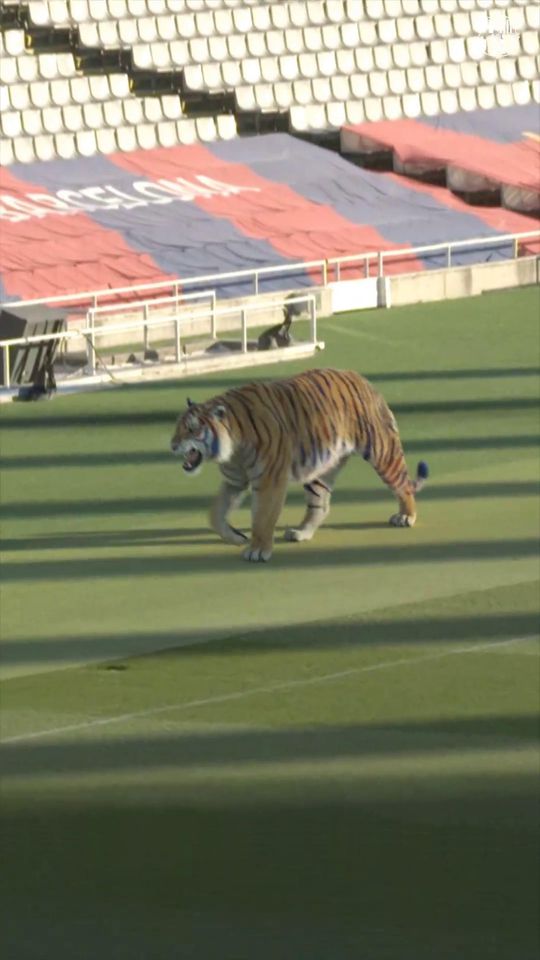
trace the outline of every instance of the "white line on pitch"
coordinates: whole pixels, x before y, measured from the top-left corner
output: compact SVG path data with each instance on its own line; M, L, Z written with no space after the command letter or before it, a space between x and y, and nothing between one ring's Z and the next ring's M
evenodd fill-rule
M328 322L324 325L324 329L328 328L328 329L349 335L356 338L367 339L379 343L389 344L394 346L398 346L398 342L389 338L381 337L367 332L358 328L350 329L334 322Z
M514 638L457 648L423 656L384 661L370 665L312 677L286 681L266 686L262 686L211 697L151 708L141 711L100 718L60 727L18 735L0 740L1 745L31 740L147 718L168 712L185 710L239 700L256 695L276 693L302 687L321 684L348 678L355 675L438 660L454 656L492 651L498 648L530 641L536 638L536 634L524 637Z

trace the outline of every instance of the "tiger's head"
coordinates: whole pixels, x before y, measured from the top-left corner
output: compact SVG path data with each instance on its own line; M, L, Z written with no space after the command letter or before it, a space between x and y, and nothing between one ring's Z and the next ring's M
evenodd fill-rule
M232 439L227 424L227 410L225 405L215 400L205 404L197 404L188 399L187 409L178 419L170 446L173 454L183 459L182 470L191 475L197 473L205 460L223 463L230 458L232 451Z

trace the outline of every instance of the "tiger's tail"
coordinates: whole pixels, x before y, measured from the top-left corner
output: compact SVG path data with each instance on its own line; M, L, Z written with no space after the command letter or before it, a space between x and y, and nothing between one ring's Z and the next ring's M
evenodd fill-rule
M417 468L416 477L413 483L413 489L415 495L421 491L425 484L429 476L429 469L428 464L424 461L419 461Z

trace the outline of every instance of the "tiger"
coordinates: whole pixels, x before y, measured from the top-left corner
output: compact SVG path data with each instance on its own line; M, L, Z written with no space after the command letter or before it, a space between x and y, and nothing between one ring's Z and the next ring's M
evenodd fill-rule
M409 475L395 418L385 400L369 381L356 372L326 368L310 370L286 379L252 382L229 390L202 403L188 402L187 408L178 418L170 446L173 454L182 459L184 472L189 475L197 474L205 461L217 462L223 479L210 511L210 527L227 543L244 547L243 558L251 562L266 562L271 559L276 525L291 481L303 484L306 503L305 513L299 525L285 530L285 541L309 541L328 515L335 480L351 455L358 454L371 465L396 496L399 508L388 520L393 527L412 527L416 520L415 495L421 490L430 472L425 461L419 461L415 480ZM250 487L252 527L250 539L229 523L229 513L239 505Z

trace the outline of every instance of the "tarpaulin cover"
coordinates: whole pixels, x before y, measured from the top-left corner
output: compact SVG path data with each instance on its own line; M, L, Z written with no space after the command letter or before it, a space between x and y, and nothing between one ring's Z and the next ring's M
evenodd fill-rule
M466 207L444 190L422 190L408 180L359 169L336 154L282 133L204 145L196 145L33 164L16 164L0 171L0 300L27 299L205 275L382 250L409 249L413 246L477 237L496 237L502 233L535 228L536 220L501 210L488 216L485 209ZM287 280L273 276L260 282L262 291L320 283L320 269L299 269ZM420 270L445 264L444 254L388 260L387 272ZM455 253L456 264L511 255L510 245ZM228 296L253 291L252 281L209 283ZM354 266L354 276L363 275L359 266Z
M538 104L466 112L412 120L408 119L351 125L346 125L343 129L367 138L373 143L393 150L395 156L404 164L434 163L443 166L454 166L498 183L536 191L540 190L540 141Z

